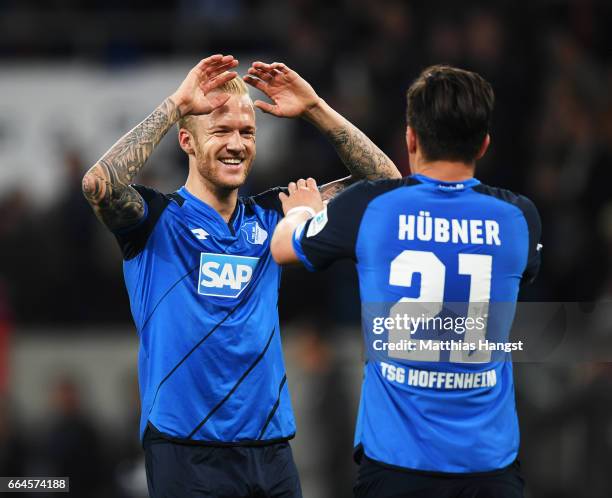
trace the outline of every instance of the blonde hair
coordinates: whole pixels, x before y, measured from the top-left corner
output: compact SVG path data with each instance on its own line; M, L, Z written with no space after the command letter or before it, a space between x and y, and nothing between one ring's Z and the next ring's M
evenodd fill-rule
M226 93L233 95L245 95L249 96L249 88L239 75L237 76L212 91ZM179 120L177 124L177 129L185 128L193 133L194 131L194 120L198 117L193 115L186 115Z

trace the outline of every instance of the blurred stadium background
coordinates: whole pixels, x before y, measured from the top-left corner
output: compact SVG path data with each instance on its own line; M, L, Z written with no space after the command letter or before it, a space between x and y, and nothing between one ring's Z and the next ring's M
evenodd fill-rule
M609 301L612 296L612 197L610 193L612 150L612 5L608 0L549 0L481 2L410 1L132 0L0 0L0 476L70 475L74 497L143 497L146 489L137 432L138 400L135 372L137 341L122 280L120 253L110 235L97 222L79 191L82 174L117 138L143 118L181 82L187 70L202 57L220 51L240 58L242 75L252 60L284 61L306 78L325 99L360 127L407 173L404 139L405 90L423 67L443 61L479 72L493 83L497 98L491 149L477 172L482 181L524 193L534 199L544 220L544 265L538 281L521 296L532 301ZM280 299L290 386L299 423L294 448L307 498L350 497L354 468L350 455L360 376L361 353L356 275L348 263L314 276L298 269L286 270ZM612 365L574 362L516 365L518 410L522 425L522 462L528 485L527 497L612 497ZM311 174L321 183L346 175L331 146L307 124L258 114L258 156L245 193L253 193ZM170 192L183 184L187 163L171 131L138 181ZM612 332L612 320L606 320L604 333Z

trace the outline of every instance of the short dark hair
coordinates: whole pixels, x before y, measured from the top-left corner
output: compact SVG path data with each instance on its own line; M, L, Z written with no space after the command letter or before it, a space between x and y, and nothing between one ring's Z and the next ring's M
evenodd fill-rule
M407 90L407 123L415 132L424 157L427 161L448 160L470 163L474 161L489 130L490 120L494 105L494 93L491 86L486 80L476 73L445 65L435 65L425 69Z

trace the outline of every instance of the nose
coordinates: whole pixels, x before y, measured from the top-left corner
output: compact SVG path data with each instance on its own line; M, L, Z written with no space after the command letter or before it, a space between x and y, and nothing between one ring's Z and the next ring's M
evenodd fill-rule
M244 150L244 145L241 134L238 130L234 130L228 138L227 142L226 147L228 151L236 152L240 152Z

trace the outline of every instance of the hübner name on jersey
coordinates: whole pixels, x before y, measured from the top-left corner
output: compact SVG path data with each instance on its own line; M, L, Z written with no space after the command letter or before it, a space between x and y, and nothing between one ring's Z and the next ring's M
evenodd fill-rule
M419 215L399 215L399 223L398 236L399 240L412 240L431 241L445 243L451 243L501 245L499 225L497 221L489 219L464 219L432 217L430 211L419 211Z
M389 381L416 387L443 389L468 389L494 387L497 383L497 377L495 369L479 372L451 372L429 371L397 366L384 362L380 362L382 376Z

